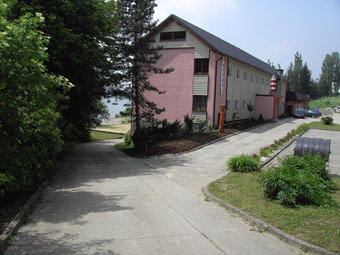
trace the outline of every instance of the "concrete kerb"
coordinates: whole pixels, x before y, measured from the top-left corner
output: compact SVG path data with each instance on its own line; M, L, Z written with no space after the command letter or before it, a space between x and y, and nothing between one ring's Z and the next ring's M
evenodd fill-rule
M31 197L25 204L23 207L6 228L4 232L0 235L0 254L4 254L8 244L17 232L20 227L22 226L26 219L29 215L34 206L39 200L44 190L48 185L50 181L45 181Z
M228 138L239 134L265 125L269 123L273 123L273 121L269 121L271 122L266 122L262 124L257 125L247 129L239 131L223 137L217 139L210 142L194 148L190 150L184 152L176 153L168 155L167 154L163 155L157 155L148 157L151 158L159 158L169 156L175 156L187 154L200 149L207 146L215 143Z
M339 253L330 251L318 246L303 241L282 231L267 223L250 215L236 207L214 196L209 192L208 188L209 184L203 188L203 190L206 196L211 200L219 204L223 207L238 215L242 217L262 230L268 232L291 245L296 247L302 250L307 252L311 252L316 254L329 255L335 255ZM261 165L260 168L262 168L270 162L295 141L298 138L296 137L288 142L279 150ZM299 135L299 137L309 130L309 129Z
M4 231L0 236L0 255L4 254L6 250L8 245L13 237L14 237L21 226L23 225L35 206L39 201L45 189L54 178L55 177L52 177L41 184L37 190L24 205L9 224ZM64 156L57 164L55 167L57 170L67 157L68 156Z
M244 218L251 223L258 227L260 230L265 231L275 236L289 244L298 248L306 252L311 252L315 254L330 255L337 255L338 253L330 251L318 246L313 245L307 242L305 242L278 229L271 225L263 221L252 216L230 204L212 195L208 190L208 186L205 186L203 189L206 196L211 200L219 204L225 208L238 215Z

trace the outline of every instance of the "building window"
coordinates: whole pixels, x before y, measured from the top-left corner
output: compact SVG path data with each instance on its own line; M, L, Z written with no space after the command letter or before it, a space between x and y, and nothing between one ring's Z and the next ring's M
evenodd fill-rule
M244 80L247 80L247 72L244 72Z
M237 69L237 78L240 78L240 71L241 70Z
M207 109L207 96L193 96L193 110L202 111L206 111Z
M250 99L249 104L250 105L252 105L252 101Z
M175 32L161 32L160 35L160 41L164 41L179 40L185 40L186 38L186 31L177 31Z
M257 74L256 81L257 84L259 82L259 78Z
M228 76L230 76L231 78L232 74L232 67L230 66L228 66L228 71L227 69Z
M208 74L209 70L209 59L195 59L194 72L196 74Z
M238 110L240 106L239 103L239 101L237 99L235 102L235 110Z
M243 108L244 110L247 109L247 104L245 100L243 102Z
M226 109L229 110L231 109L231 104L230 100L226 100Z

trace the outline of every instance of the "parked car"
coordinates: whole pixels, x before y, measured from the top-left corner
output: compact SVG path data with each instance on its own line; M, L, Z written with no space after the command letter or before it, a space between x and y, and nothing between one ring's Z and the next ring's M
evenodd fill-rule
M322 114L319 108L314 108L313 111L319 115L317 116L321 116Z
M314 111L309 109L310 110L305 110L304 115L306 117L314 117L312 118L316 117L319 117L319 114L318 113Z
M305 110L302 108L296 108L294 112L294 117L299 118L304 118L305 116Z

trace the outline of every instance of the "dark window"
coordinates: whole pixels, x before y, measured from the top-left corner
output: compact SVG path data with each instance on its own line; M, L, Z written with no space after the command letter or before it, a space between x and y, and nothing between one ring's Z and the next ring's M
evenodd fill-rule
M193 96L193 110L206 111L207 109L207 96Z
M160 38L161 42L163 39L164 41L169 40L185 40L186 38L186 32L184 31L179 31L175 32L161 32L160 34Z
M208 74L209 68L209 59L195 59L195 63L194 72L196 74Z

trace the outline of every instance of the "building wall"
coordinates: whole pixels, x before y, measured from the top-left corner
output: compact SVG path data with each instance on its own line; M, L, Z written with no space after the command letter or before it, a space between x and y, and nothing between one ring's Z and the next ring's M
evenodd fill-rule
M155 116L158 119L166 119L172 122L178 119L184 122L184 116L187 114L191 115L193 100L192 92L193 90L194 52L194 48L182 48L180 49L165 49L161 50L162 57L158 61L157 66L164 68L174 68L173 72L166 74L150 74L149 79L150 83L161 91L165 91L165 93L160 95L155 92L150 92L144 93L147 99L155 103L160 108L165 107L165 111L159 115Z
M229 63L228 65L229 69L227 95L227 102L225 102L229 107L226 112L226 121L230 121L233 120L233 115L235 115L234 119L244 119L249 117L249 113L247 109L247 104L251 104L255 107L255 99L257 94L269 95L271 87L270 88L271 75L253 67L233 59L229 57ZM239 71L239 77L237 77L237 71ZM254 111L252 114L254 118Z
M274 96L265 96L257 95L255 101L255 111L254 116L257 120L259 117L261 113L263 118L264 119L271 119L273 118L274 102Z
M163 32L186 31L186 40L174 41L160 41L160 32L155 33L152 37L154 41L155 39L154 46L163 46L163 48L184 48L193 47L195 50L195 58L209 58L209 52L210 48L196 37L188 31L183 27L179 25L175 22L171 21L160 31Z

